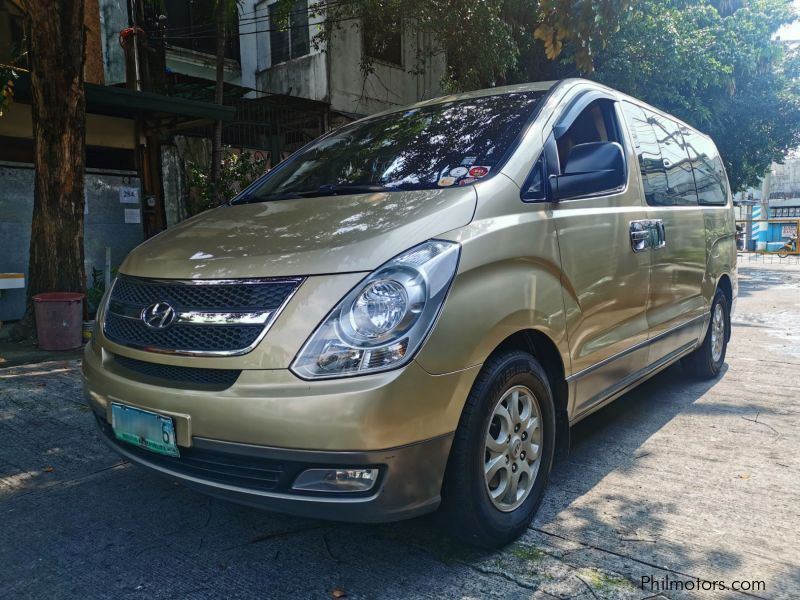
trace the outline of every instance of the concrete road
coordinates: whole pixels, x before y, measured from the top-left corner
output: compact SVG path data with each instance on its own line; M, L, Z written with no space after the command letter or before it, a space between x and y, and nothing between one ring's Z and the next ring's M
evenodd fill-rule
M0 370L0 598L333 598L582 598L727 597L800 598L800 267L743 263L733 338L724 375L716 382L691 382L676 365L574 428L572 456L553 471L551 486L535 523L519 542L499 552L485 553L454 545L441 534L433 517L384 526L347 525L300 519L262 512L211 499L120 461L100 440L80 390L77 361L53 362ZM736 582L751 589L748 593L686 590Z

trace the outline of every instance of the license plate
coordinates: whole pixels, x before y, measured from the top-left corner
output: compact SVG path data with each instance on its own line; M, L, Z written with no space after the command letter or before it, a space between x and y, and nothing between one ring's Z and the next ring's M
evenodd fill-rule
M112 427L117 439L129 443L152 452L164 455L178 457L179 453L176 443L173 419L155 413L120 404L112 403Z

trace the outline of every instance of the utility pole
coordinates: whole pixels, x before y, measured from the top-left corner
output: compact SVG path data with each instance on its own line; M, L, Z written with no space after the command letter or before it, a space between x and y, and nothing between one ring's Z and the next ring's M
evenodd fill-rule
M135 0L130 0L130 25L133 30L133 53L135 73L136 82L135 91L142 91L142 81L139 54L139 50L137 37L137 12Z

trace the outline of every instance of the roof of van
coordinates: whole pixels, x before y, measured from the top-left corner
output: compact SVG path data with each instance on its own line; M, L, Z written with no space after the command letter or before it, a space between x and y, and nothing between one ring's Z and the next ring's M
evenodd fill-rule
M407 106L397 107L366 117L368 119L380 115L385 115L397 112L449 102L468 99L522 92L547 92L557 86L570 87L580 85L606 91L622 100L628 100L655 112L707 137L709 136L675 116L665 112L641 100L594 81L582 78L570 78L558 80L525 83L484 89L448 95L425 100Z

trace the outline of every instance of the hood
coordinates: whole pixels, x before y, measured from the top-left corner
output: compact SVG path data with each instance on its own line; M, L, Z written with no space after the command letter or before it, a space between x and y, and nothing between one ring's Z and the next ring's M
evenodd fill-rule
M371 271L404 250L433 237L468 224L474 215L477 193L472 185L460 188L379 193L286 200L222 207L204 212L150 239L132 251L120 267L120 273L143 277L186 279L211 279L288 276Z

